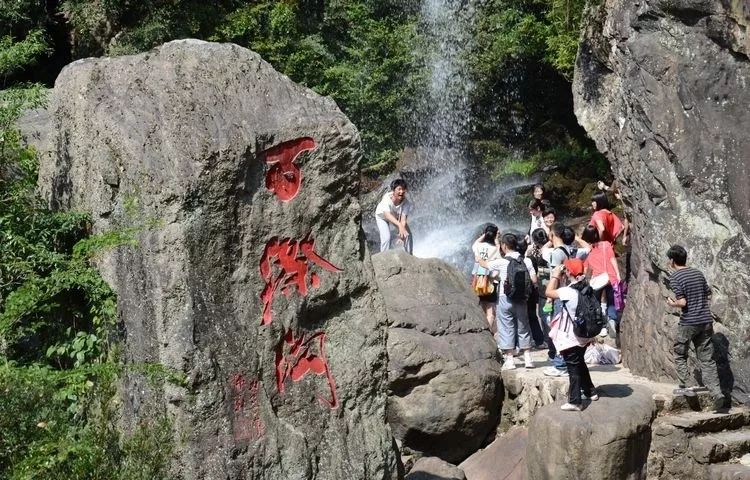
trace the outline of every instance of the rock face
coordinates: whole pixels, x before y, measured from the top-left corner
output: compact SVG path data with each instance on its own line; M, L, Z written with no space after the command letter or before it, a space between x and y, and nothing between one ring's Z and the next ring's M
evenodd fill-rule
M467 480L463 471L457 467L436 457L424 457L417 461L413 468L405 478L405 480Z
M671 349L676 315L665 306L667 269L666 252L670 244L682 244L689 252L688 262L704 272L713 289L714 311L718 320L716 342L728 347L736 386L750 388L750 262L750 187L750 144L746 138L750 121L750 58L750 35L750 3L740 0L605 0L591 11L577 60L574 87L576 116L611 162L616 176L622 183L626 204L634 222L633 260L634 274L628 308L624 316L622 338L624 362L636 373L653 378L675 378ZM732 378L724 372L725 387L731 387Z
M465 473L467 480L524 480L525 468L525 460L528 438L528 429L521 427L514 427L496 440L486 448L474 454L463 462L459 466Z
M164 411L174 419L176 448L175 474L185 479L396 479L397 457L386 418L386 319L381 298L375 290L372 269L359 225L358 182L359 135L354 127L330 100L294 84L252 52L236 46L187 40L172 42L143 55L77 61L69 66L58 77L51 99L52 131L42 149L40 187L53 207L89 210L97 233L115 229L134 232L136 245L122 246L101 256L100 268L117 293L127 362L159 362L187 376L187 389L169 384L155 387L134 373L123 383L124 419L132 425Z
M453 267L437 259L419 259L400 251L389 251L372 256L377 282L384 299L388 323L389 384L388 419L396 437L406 449L428 456L436 456L455 464L477 450L494 430L498 422L502 393L500 365L496 358L496 345L488 329L476 297L470 290L466 277Z
M597 387L601 400L588 403L582 412L564 412L559 409L561 402L540 408L530 423L526 459L527 480L618 480L623 479L633 480L646 478L646 467L651 437L651 423L656 413L651 391L647 388L634 386L606 385Z

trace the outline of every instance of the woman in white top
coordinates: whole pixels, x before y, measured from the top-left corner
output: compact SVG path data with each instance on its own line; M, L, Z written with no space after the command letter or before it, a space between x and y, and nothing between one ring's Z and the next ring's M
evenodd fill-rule
M480 266L478 262L481 261L488 262L501 257L497 226L493 224L488 224L485 228L483 233L472 245L475 261L473 272L474 274L481 273L489 274L489 271ZM496 310L498 299L498 285L496 284L492 294L479 296L480 305L484 312L491 332L496 334Z

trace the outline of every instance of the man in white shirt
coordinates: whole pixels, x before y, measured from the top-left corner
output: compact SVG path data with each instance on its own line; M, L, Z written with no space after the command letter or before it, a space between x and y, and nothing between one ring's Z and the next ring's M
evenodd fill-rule
M532 341L528 315L527 304L528 297L511 299L507 297L505 288L510 262L522 262L528 273L529 287L537 281L536 274L530 259L522 257L518 251L518 238L512 234L504 234L501 241L501 247L504 257L488 262L479 261L480 265L498 272L499 288L497 325L498 335L498 347L504 354L503 369L514 369L515 365L513 356L517 342L524 355L524 363L526 368L533 368L533 362L531 356Z
M375 216L380 238L380 252L391 249L391 238L390 223L398 228L398 238L403 242L404 248L408 253L413 254L413 238L408 223L408 218L411 213L412 203L406 198L407 188L407 183L402 179L396 179L390 185L391 191L387 192L376 207Z

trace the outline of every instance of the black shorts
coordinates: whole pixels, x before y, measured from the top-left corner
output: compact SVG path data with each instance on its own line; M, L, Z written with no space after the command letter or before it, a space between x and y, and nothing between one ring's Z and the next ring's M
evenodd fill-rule
M493 293L487 295L479 296L479 299L481 302L496 303L498 302L498 290L502 287L498 284L494 284L494 289Z

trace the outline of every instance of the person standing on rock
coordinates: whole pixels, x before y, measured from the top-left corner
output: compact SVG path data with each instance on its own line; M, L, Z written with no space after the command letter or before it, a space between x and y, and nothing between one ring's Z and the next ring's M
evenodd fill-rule
M498 272L497 276L500 286L498 302L497 328L498 332L498 348L504 353L504 361L502 369L515 369L514 354L517 343L523 352L525 368L534 368L531 353L532 342L527 309L527 302L532 290L532 284L538 282L532 262L527 258L523 258L518 251L518 238L512 234L504 234L501 241L501 251L505 257L488 262L480 261L481 266Z
M586 347L591 339L578 337L572 332L573 328L569 321L575 320L579 299L579 291L570 286L584 280L584 264L582 260L575 258L566 260L552 271L546 293L547 297L562 303L561 324L567 323L567 327L553 328L554 341L559 344L571 344L567 348L560 346L560 352L565 362L569 378L569 387L568 402L560 407L565 411L582 411L582 394L591 401L595 401L599 399L590 376L590 373L584 359ZM569 286L560 287L561 282Z
M483 268L479 265L479 261L489 262L500 258L500 243L497 235L499 230L497 226L493 224L488 224L484 229L483 234L473 243L472 248L476 262L473 273L477 273L479 268ZM492 293L488 295L484 295L479 297L480 306L484 311L490 330L494 335L497 331L496 324L496 314L498 298L498 286L496 285Z
M710 310L711 291L703 274L697 269L686 266L687 251L681 245L674 245L666 252L670 267L674 270L669 279L669 285L676 298L667 298L667 305L682 309L674 341L674 356L678 379L678 388L673 391L674 395L695 396L695 392L687 386L689 376L688 357L690 342L694 345L697 359L701 366L702 379L714 400L714 406L717 411L724 411L728 406L727 399L721 389L715 360L713 359L714 347L712 342L713 330L713 317Z
M606 241L614 245L616 239L623 231L623 224L617 215L609 210L610 205L606 193L602 192L598 192L593 195L591 200L592 204L593 214L589 224L594 226L599 233L599 237L601 241Z
M405 180L401 179L395 179L390 186L390 191L383 196L376 208L375 216L380 238L380 252L391 249L391 233L390 224L394 225L398 230L398 238L403 241L404 249L411 254L413 253L413 239L408 222L408 218L411 213L412 207L412 203L406 198L407 188L407 184Z

